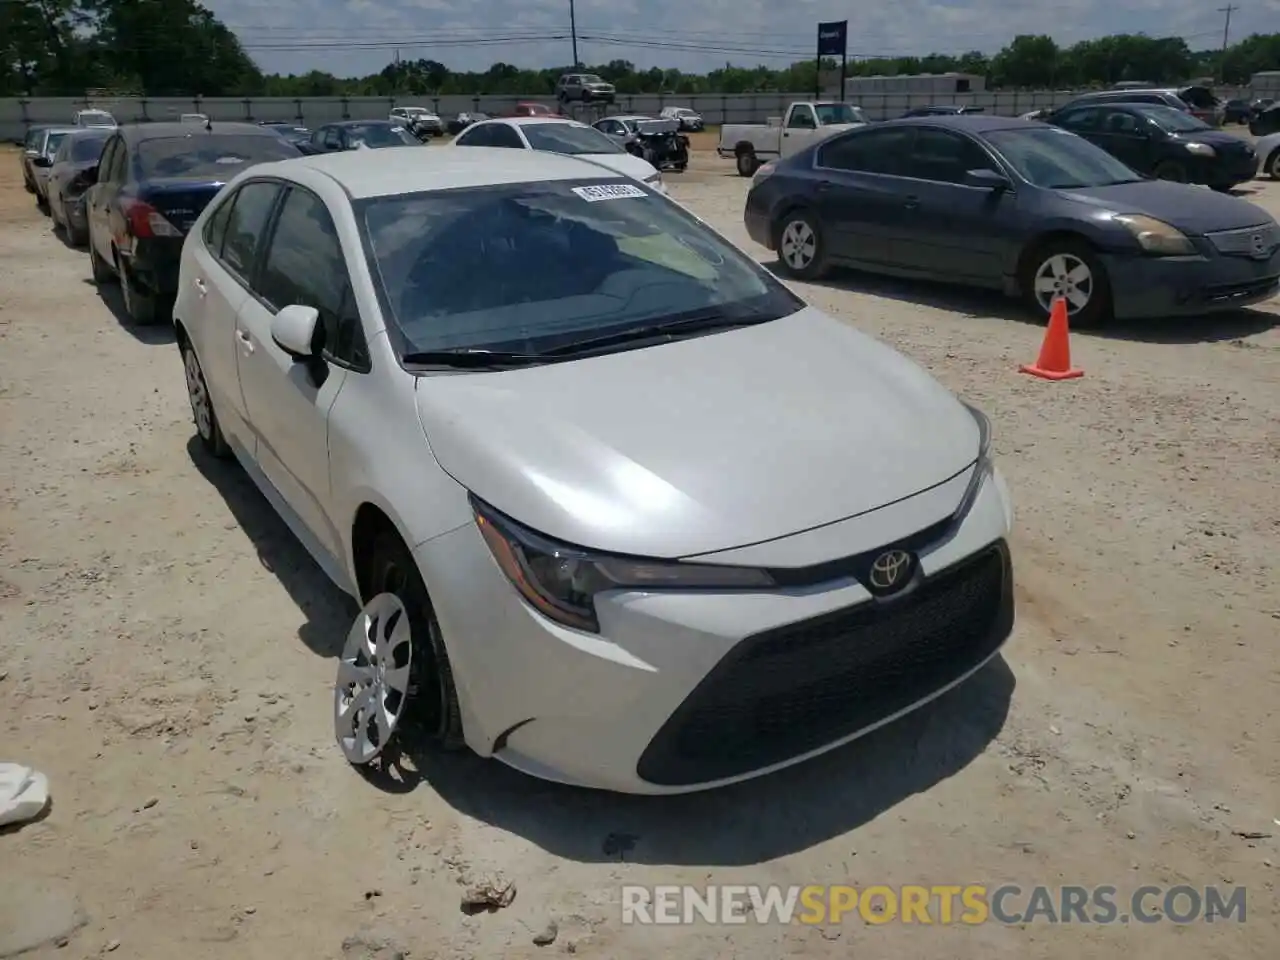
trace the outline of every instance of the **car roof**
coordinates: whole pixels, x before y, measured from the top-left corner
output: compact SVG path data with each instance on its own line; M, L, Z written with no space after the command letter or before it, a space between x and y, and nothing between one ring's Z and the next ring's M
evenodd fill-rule
M241 122L225 122L213 121L210 128L188 122L176 121L162 121L147 123L133 123L121 125L116 130L128 144L135 144L149 140L186 137L230 135L253 136L275 136L257 124Z
M552 123L562 124L582 127L588 125L572 119L558 116L547 116L525 117L500 117L482 121L483 124L494 124L501 123L518 126L534 125Z
M1037 121L983 114L952 114L948 113L899 118L880 122L858 129L868 131L893 126L929 126L960 130L979 135L1001 129L1043 129L1045 125Z
M296 158L255 166L253 171L266 175L274 173L287 177L289 170L303 166L324 174L338 183L352 199L358 199L461 188L541 182L611 179L621 176L593 162L551 152L484 147L423 149L406 145L403 149L397 147L368 151L348 151Z
M69 134L78 132L87 128L72 126L52 126L43 128L39 131L46 134Z
M647 115L612 115L600 118L600 120L635 121L642 120L650 120L657 119Z
M330 122L321 125L327 127L336 127L347 128L377 126L398 126L389 120L373 118L375 119L350 119Z

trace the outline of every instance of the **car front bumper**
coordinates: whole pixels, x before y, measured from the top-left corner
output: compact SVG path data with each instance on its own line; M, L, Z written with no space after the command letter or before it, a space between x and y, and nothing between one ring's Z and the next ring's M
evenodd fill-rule
M616 592L597 597L599 635L568 629L543 617L520 599L495 562L473 523L419 545L414 553L430 589L452 664L468 746L537 778L625 793L674 794L712 788L772 772L838 747L930 701L979 670L1004 645L1013 624L1012 572L1005 541L1013 519L1007 490L998 470L987 472L968 511L946 537L920 549L921 582L888 601L877 600L847 572L819 585L730 594L701 591ZM840 540L855 553L878 546L890 527L908 535L948 517L968 485L972 469L952 481L879 511L781 541L788 557Z
M1118 320L1197 315L1240 308L1268 300L1280 293L1280 252L1279 248L1266 260L1211 254L1183 257L1156 258L1110 255L1101 256L1112 286L1114 314Z

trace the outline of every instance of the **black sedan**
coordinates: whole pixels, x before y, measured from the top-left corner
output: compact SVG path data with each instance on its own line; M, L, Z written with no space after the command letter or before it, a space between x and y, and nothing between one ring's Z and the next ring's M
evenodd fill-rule
M1138 172L1160 179L1208 185L1219 190L1226 190L1255 177L1259 160L1253 147L1239 137L1217 130L1188 113L1160 105L1136 103L1132 104L1088 104L1058 112L1046 121L1081 136L1110 153Z
M91 127L73 131L61 143L50 168L46 191L50 214L56 228L63 230L69 243L74 246L84 246L88 240L86 194L92 183L90 172L97 167L105 144L114 131L109 128Z
M85 174L94 183L86 197L89 253L94 281L101 284L119 280L127 313L134 322L144 324L166 319L177 290L180 256L185 235L201 212L227 181L251 165L301 156L300 150L269 130L250 123L215 123L206 127L185 123L163 122L125 125L113 131L105 145L98 166Z
M383 120L348 120L323 125L315 130L307 144L301 148L306 152L314 154L327 153L366 148L373 149L411 145L421 146L421 142L402 125Z
M1243 200L1190 186L1144 178L1104 151L1070 132L1032 121L980 116L898 119L836 135L788 158L761 168L748 195L743 219L751 239L777 252L781 272L810 281L838 264L902 277L934 279L1002 290L1023 297L1038 316L1047 317L1054 299L1064 297L1074 323L1088 326L1108 319L1197 314L1260 302L1280 292L1280 226L1268 213Z
M1276 103L1263 109L1254 117L1249 126L1250 132L1256 136L1263 136L1280 132L1280 103Z

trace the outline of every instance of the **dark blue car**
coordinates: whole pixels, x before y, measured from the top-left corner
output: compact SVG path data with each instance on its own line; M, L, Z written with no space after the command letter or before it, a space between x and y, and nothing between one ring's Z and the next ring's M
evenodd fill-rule
M802 280L816 279L837 264L903 277L934 279L1002 290L1023 297L1040 316L1047 316L1054 298L1062 296L1076 325L1096 324L1110 317L1131 318L1194 314L1238 307L1268 299L1280 291L1280 226L1268 213L1243 200L1190 185L1148 179L1076 134L1037 122L974 115L894 120L839 134L758 172L748 195L743 220L752 239L777 252L781 272Z

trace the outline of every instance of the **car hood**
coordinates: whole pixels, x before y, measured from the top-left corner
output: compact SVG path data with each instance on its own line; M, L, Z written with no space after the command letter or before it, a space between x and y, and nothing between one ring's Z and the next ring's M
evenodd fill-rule
M1146 215L1163 221L1190 235L1202 235L1209 232L1243 228L1267 222L1270 218L1266 212L1245 200L1211 191L1198 186L1157 180L1146 180L1102 187L1057 191L1062 198L1117 213Z
M665 558L684 557L759 543L840 521L919 493L957 475L976 460L980 431L969 412L924 370L886 346L811 308L780 320L614 354L523 369L419 377L417 405L428 443L442 468L477 496L524 524L568 543L619 553Z
M642 181L658 172L648 161L626 152L618 154L603 154L579 155L579 158L598 163L625 176Z

